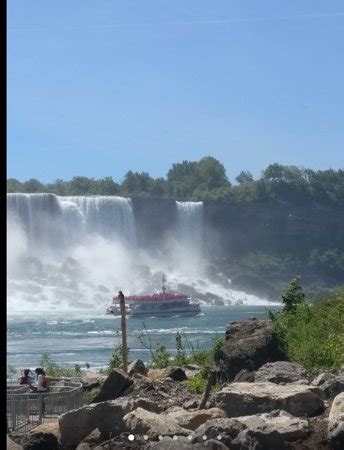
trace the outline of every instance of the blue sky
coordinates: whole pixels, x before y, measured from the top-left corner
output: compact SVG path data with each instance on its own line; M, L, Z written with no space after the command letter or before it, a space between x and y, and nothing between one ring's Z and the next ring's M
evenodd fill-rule
M108 176L120 181L127 170L147 171L153 176L165 176L172 163L184 160L197 160L206 155L217 157L224 165L231 180L242 170L250 170L256 177L270 163L294 164L315 169L343 168L344 118L344 2L293 0L287 1L171 0L58 0L11 0L8 4L8 81L7 176L24 180L33 177L45 182L81 175L97 178Z

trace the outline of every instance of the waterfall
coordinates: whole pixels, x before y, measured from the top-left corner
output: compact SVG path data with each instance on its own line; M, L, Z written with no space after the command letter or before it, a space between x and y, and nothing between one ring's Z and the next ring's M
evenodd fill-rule
M63 238L61 226L62 212L58 198L52 194L7 194L7 217L9 222L14 225L21 227L26 236L29 250L36 248L40 248L49 247L52 242L57 248Z
M21 225L26 235L30 250L35 254L35 249L41 251L44 247L58 252L62 248L67 248L81 242L90 234L96 234L107 239L120 240L135 247L136 243L135 223L131 199L110 196L78 197L62 197L51 194L7 194L7 201L8 219Z
M151 292L160 289L161 271L167 274L170 289L183 292L190 285L190 295L208 298L211 293L229 302L247 302L246 293L237 293L210 280L207 276L207 260L202 252L204 239L203 202L176 202L176 228L166 238L166 243L160 254L150 252L150 248L137 248L134 212L131 199L111 196L74 196L64 197L51 194L18 194L7 194L7 307L13 311L56 311L77 308L92 310L97 306L103 307L117 290L123 290L127 295ZM153 227L155 216L148 215L148 225Z
M116 237L122 239L132 246L136 247L136 240L135 223L131 199L112 196L97 196L91 197L81 196L67 197L60 198L64 205L64 209L67 219L70 218L71 209L71 205L75 205L81 213L83 220L83 228L85 233L95 233L106 238Z
M193 255L197 256L201 256L203 244L203 202L182 202L176 201L177 213L177 239L184 249L188 251L192 251Z

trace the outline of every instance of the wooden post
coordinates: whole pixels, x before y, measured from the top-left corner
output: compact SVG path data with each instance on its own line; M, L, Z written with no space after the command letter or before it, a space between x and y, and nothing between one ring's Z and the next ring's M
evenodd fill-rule
M120 303L121 323L122 345L122 349L123 369L126 374L127 372L128 362L127 345L126 324L126 313L124 296L121 290L120 292L119 290L118 297Z

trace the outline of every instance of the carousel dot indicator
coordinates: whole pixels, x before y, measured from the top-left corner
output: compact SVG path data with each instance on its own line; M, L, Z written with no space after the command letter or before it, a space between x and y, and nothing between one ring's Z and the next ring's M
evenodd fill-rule
M148 440L149 439L147 435L145 435L143 436L144 440Z
M131 434L128 436L128 440L130 441L134 441L135 437L133 434Z
M191 441L192 439L192 435L190 435L186 438Z
M205 435L203 435L202 438L204 441L207 440L207 436Z
M162 435L159 435L158 438L160 441L164 438L163 437Z

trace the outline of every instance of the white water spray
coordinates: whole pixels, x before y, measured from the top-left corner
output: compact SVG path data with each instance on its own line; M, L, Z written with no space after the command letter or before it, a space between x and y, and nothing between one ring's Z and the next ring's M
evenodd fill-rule
M221 298L225 303L264 304L265 300L226 288L207 279L204 269L203 244L203 202L176 202L176 234L166 245L159 257L148 249L138 249L137 244L134 212L131 200L127 198L104 196L59 197L52 194L7 194L8 223L8 311L63 310L74 308L89 310L107 305L113 294L122 289L127 294L149 293L160 290L161 282L161 270L167 274L169 289L188 293L196 299L205 300L215 296Z

